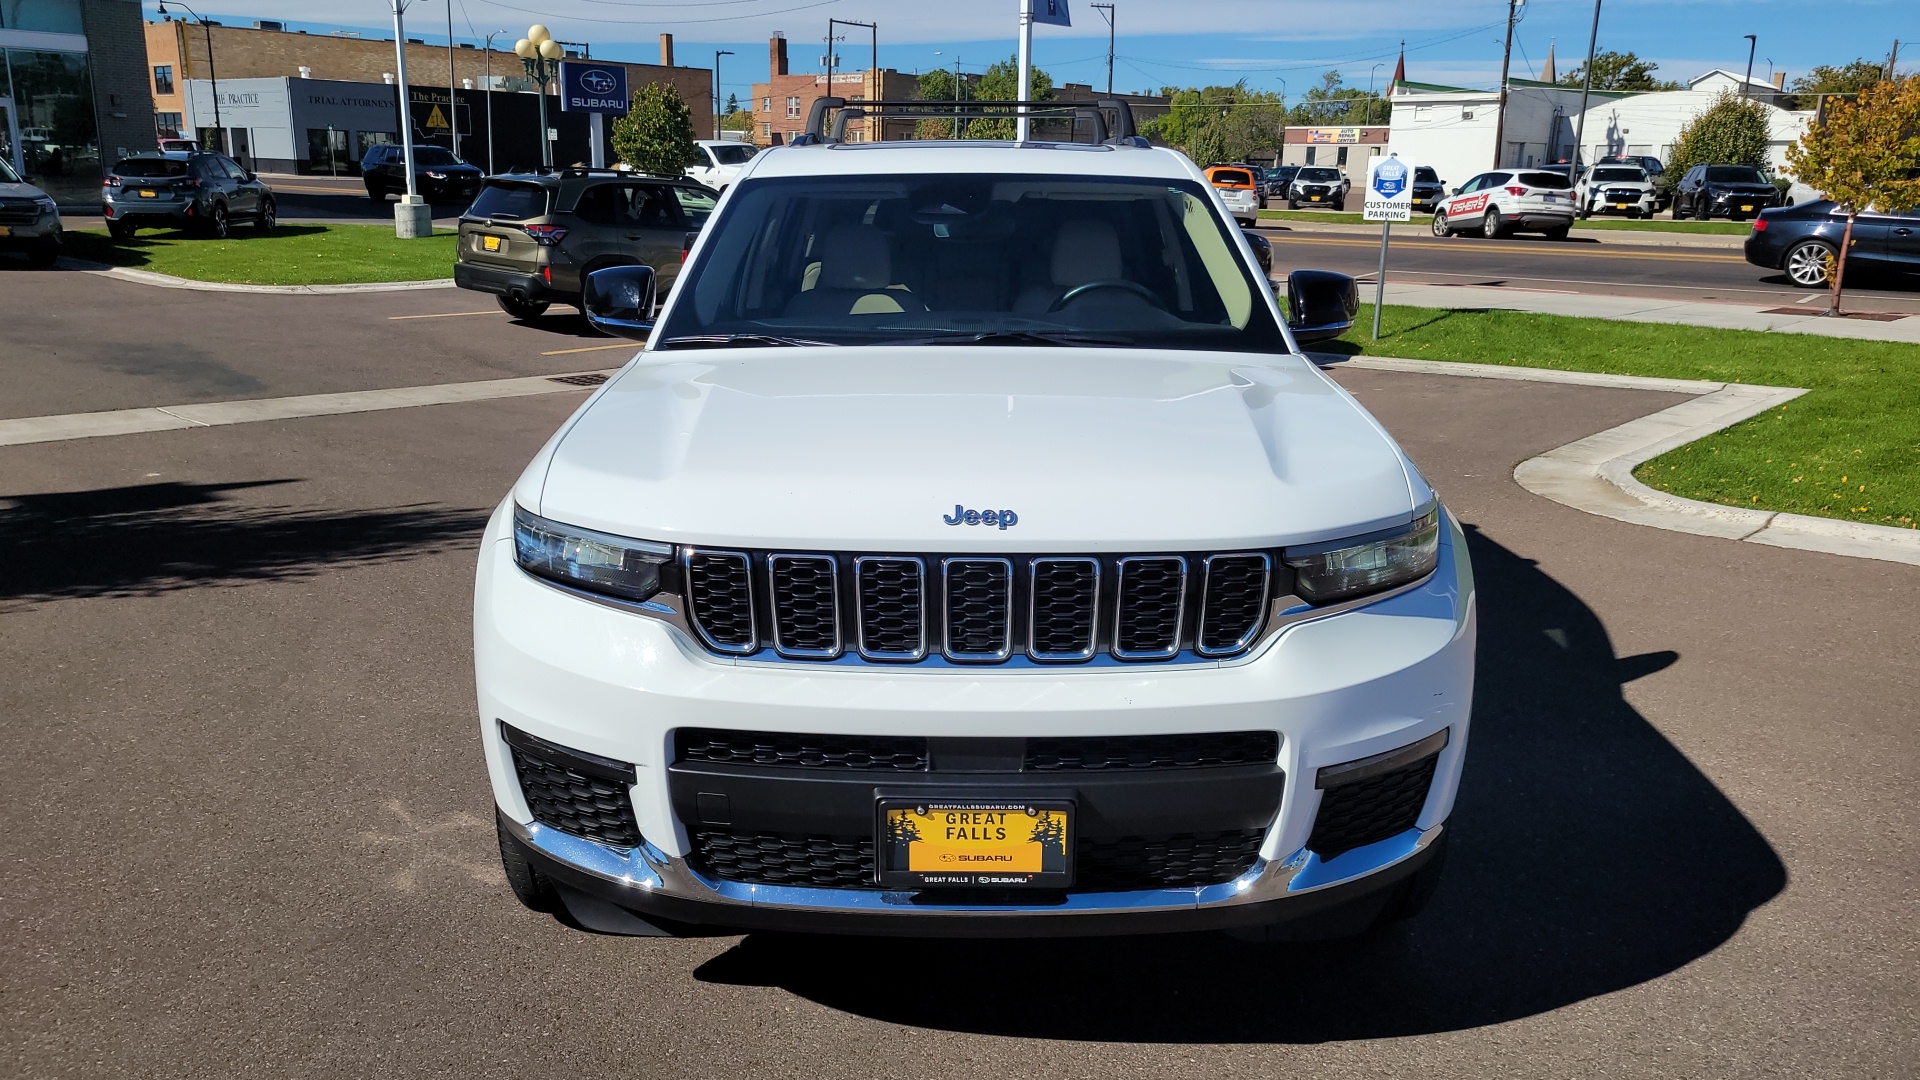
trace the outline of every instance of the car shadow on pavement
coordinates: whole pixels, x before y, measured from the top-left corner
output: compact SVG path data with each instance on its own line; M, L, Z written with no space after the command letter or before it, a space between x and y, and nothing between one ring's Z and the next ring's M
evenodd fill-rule
M284 479L221 484L167 482L69 492L0 496L0 607L66 598L151 595L191 588L310 577L342 566L401 560L476 543L488 517L486 512L417 505L366 510L332 511L242 504L233 497L241 491L299 482Z
M1468 537L1479 584L1480 634L1475 713L1447 871L1432 902L1419 918L1352 943L1256 947L1217 933L1143 938L1008 941L923 941L754 934L694 972L704 982L778 987L829 1007L897 1024L1016 1037L1159 1043L1304 1043L1402 1036L1477 1027L1536 1015L1666 975L1712 952L1787 884L1785 868L1770 846L1715 785L1623 698L1622 683L1677 661L1670 651L1618 658L1596 613L1532 563L1474 530Z

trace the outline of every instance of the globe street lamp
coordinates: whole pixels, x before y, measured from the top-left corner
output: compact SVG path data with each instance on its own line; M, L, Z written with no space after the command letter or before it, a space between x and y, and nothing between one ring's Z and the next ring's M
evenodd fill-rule
M558 74L558 62L564 57L564 48L554 40L544 25L534 24L528 29L527 36L515 42L514 51L521 59L527 76L535 81L539 90L539 111L541 158L543 167L551 169L553 162L547 104L547 86Z

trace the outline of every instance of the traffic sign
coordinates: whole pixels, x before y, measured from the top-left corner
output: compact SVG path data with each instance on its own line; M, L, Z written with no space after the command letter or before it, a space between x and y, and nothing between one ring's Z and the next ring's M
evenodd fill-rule
M573 61L562 61L560 65L561 111L567 112L596 113L610 115L625 115L630 107L626 68L620 65Z
M1387 222L1411 220L1413 163L1394 154L1390 154L1384 158L1376 157L1369 162L1363 199L1363 220Z

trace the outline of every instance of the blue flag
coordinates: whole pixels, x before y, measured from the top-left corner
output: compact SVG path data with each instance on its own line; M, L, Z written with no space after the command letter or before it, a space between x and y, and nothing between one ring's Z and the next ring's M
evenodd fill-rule
M1034 7L1033 22L1064 26L1071 26L1068 0L1033 0Z

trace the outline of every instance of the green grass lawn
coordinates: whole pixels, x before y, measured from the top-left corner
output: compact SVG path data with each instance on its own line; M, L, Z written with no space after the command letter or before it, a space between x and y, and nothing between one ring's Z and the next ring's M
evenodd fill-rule
M103 230L68 230L64 252L76 258L212 282L273 285L337 284L438 279L451 277L457 240L452 230L437 230L433 236L407 240L396 239L392 225L280 225L273 233L259 233L249 224L236 224L228 240L214 240L183 232L144 230L128 241L114 241Z
M1744 236L1751 231L1751 223L1719 221L1702 222L1693 220L1597 218L1574 222L1574 230L1707 234ZM1325 223L1364 224L1361 213L1353 212L1262 210L1260 219L1279 222L1294 221ZM1413 221L1402 226L1425 229L1431 215L1416 212Z
M1699 500L1910 528L1920 519L1920 345L1591 319L1501 311L1455 311L1393 306L1384 308L1381 340L1370 340L1371 307L1366 305L1348 337L1316 347L1324 351L1809 388L1810 393L1784 406L1645 463L1635 475L1655 489Z

